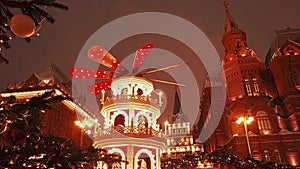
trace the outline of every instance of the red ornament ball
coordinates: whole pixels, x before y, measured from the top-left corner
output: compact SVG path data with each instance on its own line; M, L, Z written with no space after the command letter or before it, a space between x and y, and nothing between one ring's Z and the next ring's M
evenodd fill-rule
M26 15L22 14L18 14L14 16L13 16L10 21L9 25L12 32L17 36L23 38L27 38L31 36L35 33L36 29L36 26L32 18Z

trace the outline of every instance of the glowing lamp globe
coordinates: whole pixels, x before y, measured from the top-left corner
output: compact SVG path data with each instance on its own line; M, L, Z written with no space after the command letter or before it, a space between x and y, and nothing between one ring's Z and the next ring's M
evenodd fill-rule
M11 18L9 25L12 32L17 36L21 38L26 38L30 37L34 34L36 30L36 26L32 18L26 15L22 14L17 14Z

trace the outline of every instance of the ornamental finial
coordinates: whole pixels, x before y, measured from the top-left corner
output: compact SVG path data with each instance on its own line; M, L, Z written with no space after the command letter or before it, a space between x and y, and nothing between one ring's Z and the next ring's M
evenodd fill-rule
M223 5L224 9L227 10L229 9L229 1L228 0L224 0Z

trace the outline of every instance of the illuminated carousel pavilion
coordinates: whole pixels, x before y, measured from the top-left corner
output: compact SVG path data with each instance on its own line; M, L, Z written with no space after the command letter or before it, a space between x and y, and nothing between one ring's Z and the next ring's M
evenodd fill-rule
M184 115L180 114L175 118L176 120L172 123L165 123L164 133L160 128L157 121L161 114L160 110L161 102L161 95L158 93L158 99L152 99L151 95L154 89L152 82L145 78L132 76L125 76L117 79L113 81L111 87L112 93L112 97L107 97L105 101L103 99L103 105L101 112L104 118L104 125L102 128L98 129L94 136L95 137L93 146L97 148L103 148L109 151L107 153L118 154L124 162L122 163L116 163L112 165L112 168L149 169L157 169L161 168L161 160L169 158L175 159L179 159L189 152L204 152L203 148L201 144L195 144L193 136L191 134L190 123ZM98 168L107 168L107 163L99 162Z
M102 169L109 168L132 169L160 169L162 165L161 160L167 158L180 158L186 152L203 151L202 145L195 145L191 132L190 122L182 121L174 123L170 121L164 124L164 128L156 122L161 115L161 107L163 104L162 93L157 91L154 87L152 82L153 80L134 73L142 64L153 47L153 44L148 44L137 50L133 65L133 70L125 75L125 67L120 64L120 62L101 46L93 46L88 52L88 57L93 60L115 71L113 72L103 70L80 67L75 67L71 70L71 74L74 79L83 80L95 78L103 80L101 82L87 86L90 93L96 95L100 95L100 101L101 105L100 113L103 118L103 122L93 119L83 119L77 123L83 127L88 126L84 129L89 132L94 139L93 147L98 148L106 149L110 154L116 154L121 158L123 162L116 162L112 164L108 164L101 161L98 162L97 168ZM111 94L105 98L108 90L111 90ZM177 66L170 66L172 68ZM90 125L84 125L85 123ZM94 132L91 132L92 128Z
M107 149L109 153L116 153L120 155L124 161L128 161L127 168L131 168L135 169L140 168L143 166L147 168L160 168L160 158L161 150L165 148L165 141L161 132L159 126L156 122L161 113L159 107L159 102L155 100L150 100L150 95L154 88L152 83L147 79L139 77L130 76L128 77L122 77L113 81L111 87L112 93L112 97L108 98L104 101L101 113L104 117L105 120L103 128L96 133L94 147L97 147ZM122 168L126 168L125 163L122 163Z

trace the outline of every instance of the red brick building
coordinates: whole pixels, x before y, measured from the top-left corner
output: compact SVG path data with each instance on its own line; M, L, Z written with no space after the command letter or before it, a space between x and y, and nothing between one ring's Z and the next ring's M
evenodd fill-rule
M247 44L247 40L246 33L240 29L230 14L226 7L226 15L225 32L222 39L223 45L225 49L225 56L222 61L226 82L226 103L222 118L216 130L207 142L207 150L212 151L222 149L240 157L246 157L250 154L253 157L259 160L272 161L276 161L280 163L287 163L293 166L299 166L300 144L300 134L299 130L300 124L300 35L300 29L289 29L276 32L276 38L267 55L265 65L263 62ZM210 104L211 84L208 79L203 92L201 108L201 118L198 126L205 127L205 119L210 116L209 108ZM240 117L244 117L243 123L238 125L237 121ZM253 121L245 121L248 117ZM247 135L249 139L247 143Z
M80 106L81 100L72 99L73 101L69 100L65 100L58 103L52 104L52 109L44 111L42 118L43 125L42 132L47 135L54 135L69 139L73 141L77 145L85 149L92 145L92 141L88 135L75 124L78 118L82 118L80 119L91 117L91 114L89 110ZM67 96L72 97L70 87L71 89L71 82L58 68L58 67L52 64L47 70L39 74L33 74L23 82L12 83L8 85L6 91L0 93L1 97L15 96L17 102L21 103L33 97L41 95L47 91L54 90L56 95L63 95Z

